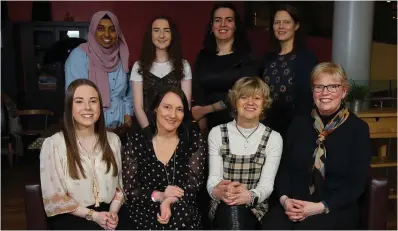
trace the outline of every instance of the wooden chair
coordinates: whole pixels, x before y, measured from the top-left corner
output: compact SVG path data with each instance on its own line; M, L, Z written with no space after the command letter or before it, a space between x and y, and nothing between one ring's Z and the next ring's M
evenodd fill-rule
M48 116L53 116L54 114L53 112L48 110L35 109L31 109L29 110L17 110L15 114L20 117L23 116L45 116L45 120L44 127L43 129L21 129L23 130L19 133L23 136L34 136L39 135L47 129L48 123Z
M16 154L13 147L15 143L15 139L11 133L9 128L10 126L9 124L8 113L7 109L3 103L1 106L1 154L3 155L7 155L9 164L9 165L12 169L14 165L14 155Z
M18 154L22 155L22 143L20 138L16 133L21 130L19 119L12 115L12 113L16 107L16 105L12 99L8 96L2 92L1 95L1 142L2 140L1 149L1 155L7 155L9 164L12 169L14 165L14 157L18 157Z

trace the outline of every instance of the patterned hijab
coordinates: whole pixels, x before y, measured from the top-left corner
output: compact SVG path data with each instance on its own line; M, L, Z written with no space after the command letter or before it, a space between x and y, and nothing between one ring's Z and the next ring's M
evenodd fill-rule
M323 142L327 139L325 138L346 121L349 115L349 111L345 106L337 113L329 123L325 127L316 109L312 109L312 116L314 119L314 127L318 134L318 137L316 142L318 146L316 148L314 152L313 157L315 158L311 173L311 180L309 188L311 196L315 192L316 188L319 188L321 182L320 182L315 179L320 179L325 180L325 173L324 160L326 157L326 149Z
M115 71L119 67L119 63L121 62L124 73L129 73L128 63L129 57L129 50L125 39L121 31L117 17L112 12L106 11L99 11L93 15L90 23L88 37L88 42L84 43L79 46L88 56L89 64L89 79L96 84L100 91L103 102L103 107L107 108L110 104L110 90L108 73ZM109 16L116 30L117 36L117 40L114 46L108 49L104 48L96 42L95 34L98 24L105 15Z

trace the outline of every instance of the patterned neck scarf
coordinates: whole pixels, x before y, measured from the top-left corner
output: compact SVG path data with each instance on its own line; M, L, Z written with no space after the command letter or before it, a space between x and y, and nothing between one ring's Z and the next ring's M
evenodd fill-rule
M345 107L340 110L325 127L322 120L318 114L316 109L312 109L312 116L314 119L314 127L318 134L318 137L316 142L318 146L315 150L313 156L315 159L314 164L312 168L311 175L311 180L309 188L311 196L314 192L320 182L314 179L319 179L319 175L323 181L325 178L325 173L324 160L326 157L326 149L324 145L324 140L325 142L327 136L330 134L337 128L346 121L349 115L349 110Z

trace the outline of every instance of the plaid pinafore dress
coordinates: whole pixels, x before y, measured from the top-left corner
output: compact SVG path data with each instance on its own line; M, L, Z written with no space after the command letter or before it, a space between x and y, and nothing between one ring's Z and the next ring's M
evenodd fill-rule
M227 124L222 124L220 127L221 130L222 142L221 150L220 150L223 160L223 179L226 180L235 181L239 182L245 186L248 190L256 188L256 187L261 175L262 169L266 159L265 150L269 137L272 131L269 127L266 127L257 150L256 153L249 155L238 155L230 153L229 142ZM259 203L253 208L251 210L259 221L260 221L265 214L268 210L268 204L266 200L260 203ZM220 202L221 201L212 199L210 203L210 207L209 216L212 221L215 215L216 210Z

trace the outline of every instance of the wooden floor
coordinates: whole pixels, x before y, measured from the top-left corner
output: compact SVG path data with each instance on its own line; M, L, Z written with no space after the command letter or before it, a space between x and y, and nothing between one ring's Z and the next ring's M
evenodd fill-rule
M1 188L1 229L13 230L17 229L19 230L26 229L26 222L24 198L24 184L31 182L40 182L39 173L39 161L37 156L33 156L31 159L19 159L12 171L9 167L6 159L2 158L1 181L2 179Z
M5 158L2 158L2 172L1 179L2 177L1 200L1 229L14 230L21 230L26 229L25 204L24 203L24 185L28 182L39 182L39 165L38 154L33 154L30 159L20 159L15 165L14 169L10 169ZM395 230L397 229L396 205L392 203L397 203L396 200L391 200L389 211L389 216L388 229Z

